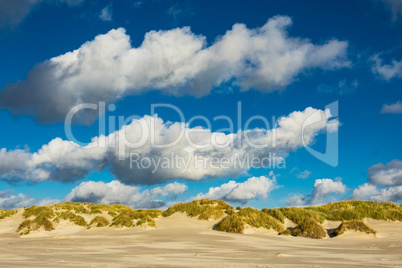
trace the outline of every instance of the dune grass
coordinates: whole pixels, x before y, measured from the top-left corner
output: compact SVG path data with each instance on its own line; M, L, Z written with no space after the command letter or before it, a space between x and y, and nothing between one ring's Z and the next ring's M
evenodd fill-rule
M153 227L157 226L156 225L155 221L152 219L159 217L162 213L162 211L154 209L144 210L134 210L128 207L126 208L120 209L118 214L113 218L111 226L122 227L131 227L139 225L145 225Z
M284 228L280 222L276 219L266 213L254 208L246 207L248 208L243 208L236 213L228 216L223 219L217 224L214 226L214 230L229 232L234 233L243 233L247 225L257 228L273 229L280 233L284 231Z
M260 210L249 207L243 208L236 206L236 210L225 202L220 200L201 199L186 203L178 203L163 211L152 209L147 210L139 209L135 210L128 206L117 204L111 205L67 202L43 207L34 206L24 209L23 215L24 219L16 231L27 234L34 230L43 229L47 231L55 230L54 224L62 220L67 220L79 226L98 227L110 226L121 227L147 226L156 227L155 218L161 216L168 217L177 212L185 213L191 217L196 217L201 220L222 219L219 223L214 226L214 230L236 233L243 233L247 226L258 228L272 229L283 235L289 235L316 238L322 238L327 235L321 224L326 220L343 222L333 234L340 235L346 230L355 230L370 233L376 233L360 220L367 218L382 220L402 221L402 206L391 202L353 201L343 201L320 206L304 207L288 207L273 209L267 208ZM96 215L88 225L82 215L103 214L108 213L112 218L111 222L103 216ZM0 209L0 220L16 214L18 210L8 210ZM296 227L291 230L285 230L283 224L286 218L296 223Z
M322 226L312 219L307 218L305 219L299 223L299 225L292 230L292 235L294 236L298 236L310 238L319 239L324 238L327 234L327 233Z
M106 227L110 225L110 221L104 217L102 216L95 216L91 221L88 226L91 227Z
M54 220L54 222L59 223L61 219L62 220L68 220L76 225L86 227L87 225L87 223L83 217L79 215L77 215L70 211L63 211L65 212L61 212Z
M261 210L263 212L268 214L269 215L282 223L286 222L285 221L285 215L278 209L269 209L265 208Z
M15 209L8 210L4 209L0 209L0 220L10 217L14 215L19 211Z
M326 204L326 205L305 208L308 210L316 212L319 215L327 220L336 221L357 220L361 220L365 218L368 218L380 220L389 220L396 221L394 220L402 221L402 206L391 202L358 201L341 201L339 202Z
M224 232L235 233L243 233L245 228L245 224L242 218L237 214L233 214L228 216L223 219L212 228L215 230Z
M178 203L170 207L162 213L162 216L167 217L172 215L177 212L185 213L191 217L197 217L201 220L218 219L224 217L225 213L229 215L233 214L234 210L232 206L228 205L225 201L218 200L200 199L202 200L195 200L191 202L187 203Z
M360 220L350 220L342 222L342 223L338 228L334 230L333 235L336 236L342 235L345 231L350 230L356 231L363 232L367 234L376 234L376 231L371 228L365 224L365 223Z

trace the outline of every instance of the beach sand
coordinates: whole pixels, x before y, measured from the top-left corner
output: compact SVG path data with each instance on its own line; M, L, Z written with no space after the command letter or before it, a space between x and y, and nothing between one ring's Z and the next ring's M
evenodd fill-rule
M0 221L0 267L166 267L341 267L402 267L402 222L364 220L367 224L378 232L376 236L348 231L339 238L314 239L276 235L271 230L247 230L246 234L231 234L212 230L212 226L219 221L202 221L177 213L169 217L156 219L157 228L147 229L139 227L118 229L111 227L89 229L75 226L67 222L63 222L52 232L40 231L21 237L15 231L21 221L21 212L14 216ZM337 223L327 222L323 225L333 228Z

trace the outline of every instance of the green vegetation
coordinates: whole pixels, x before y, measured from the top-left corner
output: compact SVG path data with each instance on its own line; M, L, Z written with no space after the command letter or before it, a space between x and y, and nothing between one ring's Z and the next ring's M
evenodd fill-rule
M352 230L362 232L369 234L376 234L376 231L372 229L363 222L360 220L350 220L342 223L338 228L334 230L333 234L334 236L338 236L342 234L346 231L348 230Z
M106 227L110 225L110 221L104 217L102 216L97 216L93 218L89 224L89 226L100 227Z
M118 204L110 205L68 202L42 207L33 206L24 210L23 215L24 219L17 230L23 235L35 230L43 229L47 231L55 230L54 224L64 220L68 220L76 225L86 227L103 227L107 226L124 227L145 226L156 227L155 219L161 215L167 217L177 212L185 213L191 217L196 217L201 220L220 219L222 220L212 228L215 230L236 233L243 233L246 227L273 229L282 235L289 235L313 238L324 238L327 234L321 225L326 220L343 222L332 234L339 235L348 230L354 230L369 233L376 233L361 220L367 218L382 220L402 221L402 206L391 202L353 201L344 201L318 206L301 208L297 207L289 207L273 209L265 208L261 210L248 207L244 208L238 207L234 208L223 201L203 199L185 203L177 203L163 212L155 209L145 210L135 210L127 206ZM8 210L0 209L0 220L16 214L19 210ZM82 215L104 214L106 213L112 217L111 223L105 216L95 215L88 225ZM296 223L296 227L291 230L286 230L283 226L286 218Z
M266 213L272 217L276 219L282 223L286 222L285 221L285 217L283 213L278 209L269 209L265 208L261 210L262 212Z
M24 235L29 234L31 231L38 230L42 228L47 231L55 230L53 224L51 220L55 215L52 208L48 207L41 207L33 206L24 210L23 216L26 220L21 223L16 232L22 232L19 234Z
M10 217L14 215L19 211L15 209L8 210L4 209L0 209L0 220Z
M287 229L285 230L279 234L283 235L288 236L289 236L293 233L289 230Z
M220 222L213 227L214 230L226 232L235 233L243 233L244 231L245 225L242 219L238 214L233 214L235 215L230 215L221 220Z
M280 222L276 219L266 213L253 208L248 207L240 210L236 213L228 216L223 219L218 224L214 226L214 230L230 232L235 233L243 233L246 226L246 224L256 228L260 228L273 229L280 233L284 231L284 228Z
M305 219L299 223L299 225L292 230L292 235L295 236L299 236L318 239L324 238L327 234L327 233L322 226L312 219L307 218Z
M163 213L159 210L154 209L144 210L134 210L128 207L121 209L117 215L113 218L111 226L122 227L129 227L141 225L145 225L153 227L156 227L156 223L153 219L158 217ZM133 222L136 221L136 223Z
M310 207L306 208L307 210L314 211L322 217L328 220L335 221L357 220L361 220L365 218L370 218L380 220L389 220L396 221L394 220L402 221L402 206L391 202L358 201L339 201L341 202L331 203L325 205L314 207Z
M189 217L194 217L198 216L198 219L202 220L217 219L222 218L226 214L230 215L234 213L233 207L232 207L225 202L220 200L214 200L203 199L199 200L195 200L189 203L178 203L172 206L162 213L162 216L167 217L172 215L177 212L186 213Z
M67 211L63 211L65 212L61 212L54 220L54 222L59 223L61 219L62 220L68 220L76 225L86 227L87 225L87 223L83 217L75 214L73 212Z

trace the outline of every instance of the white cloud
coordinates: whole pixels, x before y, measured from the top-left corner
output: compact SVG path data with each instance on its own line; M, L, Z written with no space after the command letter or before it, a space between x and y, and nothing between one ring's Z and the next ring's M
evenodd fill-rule
M99 17L102 21L111 21L112 19L112 9L110 5L107 6L102 9L100 14Z
M395 186L391 187L379 188L374 185L368 183L364 183L366 184L361 185L356 189L352 192L352 194L350 198L356 200L368 200L384 202L392 201L393 202L397 202L402 200L402 186Z
M382 108L381 113L385 113L398 114L402 113L402 103L399 101L396 102L396 103L388 105L389 104L384 104Z
M58 199L54 199L46 198L44 199L43 199L37 203L37 206L47 206L59 203L62 201Z
M47 2L43 0L0 0L0 29L3 28L3 29L12 28L16 26L21 23L34 7L42 3ZM51 3L54 2L58 2L67 4L67 6L75 6L80 4L85 0L52 0L54 1L47 1Z
M73 106L83 103L97 103L101 101L111 103L128 95L136 95L152 90L158 90L166 94L178 96L186 95L199 96L209 95L214 88L225 83L231 83L244 91L251 89L267 92L282 90L298 76L308 70L317 69L335 69L350 66L350 62L346 58L348 42L333 39L321 44L313 44L310 40L289 36L287 29L292 23L291 18L284 16L277 16L270 19L263 27L249 30L244 24L235 24L233 28L218 38L209 47L205 36L193 34L189 27L178 28L166 31L149 31L139 47L131 47L130 38L123 28L112 30L103 35L98 35L93 41L87 42L78 49L53 58L37 65L30 71L26 80L9 84L0 91L0 107L9 109L15 114L28 114L43 122L50 122L64 120L65 116ZM97 112L87 112L78 119L79 123L90 124L97 118Z
M374 74L377 74L381 76L384 80L388 81L392 79L393 78L401 78L402 76L402 61L400 61L392 60L392 64L383 64L381 59L378 54L371 58L371 60L375 62L371 69Z
M183 193L188 190L185 184L175 182L162 187L158 187L148 190L140 191L140 187L125 185L116 180L109 183L89 181L81 183L80 185L76 187L65 197L64 201L81 202L87 202L99 204L124 204L136 208L159 208L166 205L166 200L172 200L175 196Z
M373 185L368 183L366 183L364 184L357 187L359 188L354 189L351 196L351 199L358 200L366 200L370 199L371 196L374 196L379 194L379 192L376 186Z
M245 204L251 200L256 199L265 199L272 190L278 188L275 175L271 172L270 174L270 178L265 176L257 177L252 177L248 179L243 183L239 183L234 181L230 181L217 187L211 187L207 193L200 193L192 199L200 199L204 198L213 199L218 199L231 202L237 202Z
M393 160L385 165L381 163L374 165L368 169L368 182L378 186L402 186L402 161L398 160Z
M297 174L296 175L297 178L304 179L308 178L311 174L311 172L307 170L300 172Z
M275 129L268 130L264 129L244 130L237 133L226 134L199 128L190 128L188 124L165 122L157 116L147 116L133 121L119 130L106 137L102 136L93 138L90 144L83 147L68 141L57 138L42 147L39 151L32 153L20 150L0 150L0 179L14 181L28 180L38 182L47 180L65 182L75 181L83 178L94 171L100 171L108 167L118 180L126 184L154 184L176 179L191 180L195 181L211 178L234 177L244 174L252 167L257 168L265 166L277 167L278 162L283 161L290 151L295 151L303 146L303 140L306 145L311 145L319 133L326 129L328 121L335 131L334 125L338 125L337 121L327 119L330 113L312 108L307 108L301 112L294 112L279 120ZM304 122L311 116L317 114L321 115L322 120L303 129ZM141 140L145 142L135 147L133 144ZM163 149L154 145L169 145ZM151 128L154 139L151 146Z
M12 209L19 208L28 207L34 204L35 200L35 199L29 197L21 193L17 195L13 195L14 191L8 190L4 191L0 191L0 208L7 209Z
M331 196L331 194L336 194L336 193L340 194L345 193L346 187L340 180L324 179L317 179L314 184L314 186L312 194L307 196L300 194L295 194L289 197L287 201L289 205L296 206L313 205L317 205L325 203Z

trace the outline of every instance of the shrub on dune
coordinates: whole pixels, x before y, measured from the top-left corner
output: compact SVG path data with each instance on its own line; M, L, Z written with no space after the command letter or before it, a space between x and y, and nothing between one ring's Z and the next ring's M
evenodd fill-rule
M245 225L242 219L238 214L234 214L226 217L213 227L214 230L226 232L235 233L243 233L245 228Z
M315 221L313 219L307 218L300 222L299 221L299 225L292 230L292 235L294 236L298 236L310 238L320 239L325 237L327 233L326 232L321 225L320 225Z

